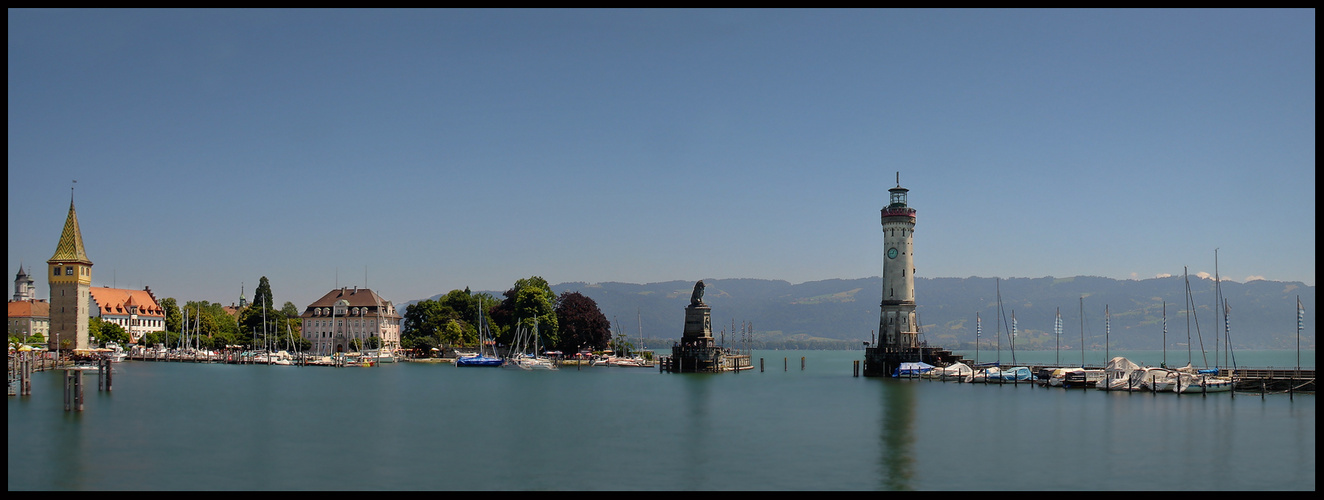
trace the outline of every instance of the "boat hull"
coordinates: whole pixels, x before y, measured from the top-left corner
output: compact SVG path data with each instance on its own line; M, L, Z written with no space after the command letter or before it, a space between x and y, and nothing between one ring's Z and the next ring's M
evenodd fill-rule
M455 365L459 367L498 367L503 364L503 360L499 358L494 358L482 356L477 356L473 357L456 359Z
M1185 394L1199 394L1204 393L1227 392L1231 391L1233 387L1233 380L1222 377L1208 377L1202 378L1190 377L1189 381L1186 377L1182 377L1181 382L1173 387L1174 392Z

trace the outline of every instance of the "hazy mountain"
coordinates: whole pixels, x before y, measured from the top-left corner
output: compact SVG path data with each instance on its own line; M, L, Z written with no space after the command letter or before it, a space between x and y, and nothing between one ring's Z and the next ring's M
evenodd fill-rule
M1016 319L1017 349L1078 348L1083 334L1085 345L1103 348L1106 339L1115 349L1158 349L1162 347L1164 307L1166 301L1168 346L1185 346L1187 339L1186 293L1184 277L1127 280L1082 276L1067 278L915 278L918 310L925 337L931 344L972 349L978 312L985 346L993 346L1000 328L1003 348L1009 347L1013 312ZM882 284L880 276L853 280L839 279L792 284L786 281L751 279L706 279L704 301L711 306L714 336L737 330L750 321L758 339L769 341L819 338L860 341L869 339L877 327ZM1299 295L1306 312L1305 330L1301 334L1301 348L1314 348L1314 287L1302 283L1257 280L1243 283L1224 281L1221 288L1230 308L1230 336L1234 349L1296 348L1296 300ZM555 292L577 291L595 300L614 327L630 337L642 337L656 339L679 339L694 281L671 281L645 284L615 283L564 283L551 286ZM1214 349L1216 335L1220 346L1224 343L1222 319L1216 316L1214 280L1189 278L1194 305L1190 326L1191 345ZM1054 334L1055 314L1060 310L1063 325L1060 337ZM1006 320L999 328L998 303L999 291ZM1109 314L1109 328L1105 329L1105 306Z

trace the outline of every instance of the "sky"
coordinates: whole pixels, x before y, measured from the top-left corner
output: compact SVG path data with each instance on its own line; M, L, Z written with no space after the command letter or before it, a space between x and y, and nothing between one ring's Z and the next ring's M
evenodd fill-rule
M917 215L914 245L917 277L1105 277L1123 279L1216 272L1226 279L1315 282L1315 11L1309 10L151 10L8 10L8 270L35 269L39 299L50 295L43 268L53 254L73 196L95 285L152 290L158 298L234 303L268 277L276 302L305 306L337 286L366 286L398 304L458 289L505 291L519 279L540 275L552 284L752 278L800 282L880 276L883 250L879 212L899 178Z

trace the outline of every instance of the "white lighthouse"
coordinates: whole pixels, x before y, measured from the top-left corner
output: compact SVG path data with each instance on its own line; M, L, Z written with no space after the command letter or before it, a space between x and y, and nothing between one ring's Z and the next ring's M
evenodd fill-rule
M907 189L900 186L898 173L897 186L889 190L890 204L881 210L881 222L884 234L882 279L883 283L879 332L879 346L887 348L905 348L916 347L918 335L914 286L914 264L913 237L917 211L907 205Z

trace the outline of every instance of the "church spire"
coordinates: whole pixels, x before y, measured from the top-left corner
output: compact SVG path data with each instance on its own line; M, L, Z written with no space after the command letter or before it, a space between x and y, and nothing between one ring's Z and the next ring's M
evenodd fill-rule
M79 224L77 218L75 207L71 196L71 201L69 210L56 251L49 261L66 263L73 262L92 265L86 254Z

